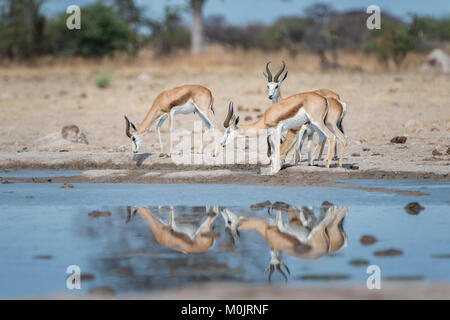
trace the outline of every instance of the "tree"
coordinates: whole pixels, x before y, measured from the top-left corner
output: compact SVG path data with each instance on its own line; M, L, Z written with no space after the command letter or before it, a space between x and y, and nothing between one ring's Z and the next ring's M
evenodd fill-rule
M82 8L82 28L75 32L67 29L66 24L67 15L63 13L50 21L46 33L48 52L55 54L80 55L89 57L94 56L112 55L115 51L129 51L132 40L131 32L127 24L116 14L112 8L100 3L95 3Z
M191 47L192 53L199 55L203 53L204 44L203 21L203 17L202 13L205 0L189 0L192 13L192 19L191 42Z
M398 69L401 65L408 53L414 49L418 40L418 37L414 28L414 25L402 25L397 23L384 21L381 29L376 29L372 30L370 37L364 45L364 50L367 52L372 52L376 54L379 60L383 62L388 69L390 58L393 61Z
M308 31L305 37L310 48L318 54L321 62L321 66L323 69L332 68L339 68L337 49L338 41L338 36L335 28L330 25L330 19L335 13L330 5L319 3L311 6L305 9L305 16L311 22L311 26ZM331 50L332 62L329 62L326 56L326 51Z
M142 44L140 32L143 27L151 25L151 21L144 17L144 8L137 5L135 0L114 0L113 7L117 13L121 18L128 26L131 32L132 38L132 44L131 53L135 55L138 51Z
M167 7L165 9L165 15L163 20L159 22L154 20L151 25L152 33L150 39L150 43L155 49L157 55L164 56L173 53L174 50L178 48L189 48L190 35L189 31L184 28L181 24L181 18L179 10L177 8Z
M0 37L3 41L0 45L0 55L11 58L20 57L28 58L42 54L43 50L44 34L46 19L40 12L42 7L46 0L0 0Z

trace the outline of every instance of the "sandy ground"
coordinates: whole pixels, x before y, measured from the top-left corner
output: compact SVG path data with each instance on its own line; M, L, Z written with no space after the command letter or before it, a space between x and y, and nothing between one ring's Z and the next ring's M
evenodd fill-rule
M115 295L113 291L109 290L103 290L81 297L81 299L139 299L162 300L274 300L313 300L317 299L332 300L380 300L399 299L403 300L416 299L430 299L435 300L450 299L450 286L443 284L434 284L392 283L382 285L381 289L374 289L370 290L361 286L343 286L335 285L324 288L314 287L278 286L245 285L234 283L218 283L201 284L187 287L154 292L146 294L134 295ZM62 295L47 297L51 299L73 299L72 295Z
M165 74L153 66L139 68L119 66L111 71L112 85L106 89L97 89L92 79L97 69L93 67L72 67L0 68L0 122L0 169L50 168L75 169L101 168L106 169L133 169L176 168L181 163L166 158L160 158L157 136L154 131L145 137L140 156L131 155L129 140L125 135L123 115L127 114L136 124L144 117L156 95L163 90L185 83L201 84L211 89L215 98L216 121L221 124L224 120L229 100L233 100L243 123L254 122L271 103L266 96L266 85L258 69L242 73L235 69L189 72L185 70L178 73L173 69ZM445 176L449 172L450 154L450 108L449 103L450 75L407 71L396 73L371 73L346 71L327 73L301 71L292 67L288 77L282 87L284 97L295 93L320 88L329 88L339 93L348 106L348 114L343 124L350 141L344 157L344 169L307 168L304 162L298 170L305 172L327 171L332 174L354 171L349 167L365 172L410 172L433 173ZM90 144L74 143L61 138L61 127L75 123L85 134ZM198 162L199 155L193 155L193 166L182 163L180 168L225 167L210 157L208 152ZM178 115L175 122L175 128L182 128L189 132L193 130L194 115ZM391 137L400 135L408 136L405 144L390 144ZM242 159L234 168L259 170L256 165L245 165L246 159ZM268 160L263 147L259 152L259 164L266 165ZM163 127L163 141L168 142L167 123ZM291 173L298 172L290 168Z

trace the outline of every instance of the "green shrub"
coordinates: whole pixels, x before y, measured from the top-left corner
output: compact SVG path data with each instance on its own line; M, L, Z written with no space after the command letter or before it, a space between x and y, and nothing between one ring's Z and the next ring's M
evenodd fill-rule
M102 89L106 88L110 86L110 78L108 73L102 72L95 76L94 81L97 87Z
M47 47L47 51L66 55L96 56L110 55L118 50L125 51L129 50L131 45L132 37L130 30L126 23L116 15L112 8L106 6L100 3L97 3L81 8L81 30L68 30L66 26L67 15L64 13L49 21L46 31Z

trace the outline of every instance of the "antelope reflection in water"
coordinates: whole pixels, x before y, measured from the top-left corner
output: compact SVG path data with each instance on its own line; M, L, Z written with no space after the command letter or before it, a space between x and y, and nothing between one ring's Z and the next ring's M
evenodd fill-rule
M206 209L207 217L200 225L194 222L187 222L177 223L175 216L173 207L170 207L169 222L166 222L155 214L147 207L140 207L136 209L127 208L127 222L137 213L145 220L153 233L158 243L163 246L183 253L200 253L208 251L213 245L217 236L215 232L211 231L211 227L220 212L217 206L211 209L207 205Z
M236 216L233 212L227 209L221 210L221 214L225 222L226 227L236 240L240 235L239 231L246 230L252 230L262 235L265 240L270 246L270 263L264 273L269 272L269 283L275 268L283 277L287 282L287 277L282 268L290 275L288 267L283 263L282 256L283 252L296 257L304 259L317 259L323 255L335 252L346 246L347 242L347 237L343 229L343 222L347 212L347 207L342 207L340 211L337 206L321 207L321 213L317 219L311 208L290 207L287 214L289 222L284 222L282 211L277 210L275 221L270 217L266 218L254 217Z

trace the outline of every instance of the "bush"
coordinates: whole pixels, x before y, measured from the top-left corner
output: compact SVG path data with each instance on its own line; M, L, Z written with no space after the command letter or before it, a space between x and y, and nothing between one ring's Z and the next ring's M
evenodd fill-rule
M397 68L399 68L409 52L415 48L418 38L411 28L411 25L407 26L389 22L383 22L382 29L374 29L370 34L369 38L365 43L363 49L367 52L371 52L376 53L380 61L384 62L387 68L390 59L393 60Z
M132 38L130 30L126 23L116 15L112 9L100 3L96 3L85 7L81 10L81 30L68 30L66 26L67 15L65 13L58 16L49 22L46 30L47 46L47 51L51 53L61 53L67 55L97 56L110 55L118 50L125 51L130 49Z
M175 8L167 7L165 9L165 18L160 22L152 22L152 34L150 40L150 44L155 48L157 55L163 56L171 53L178 48L190 48L190 31L185 28L181 25L181 16L179 10Z
M94 79L94 81L97 87L102 89L106 88L110 86L110 78L108 73L103 72L98 74L97 74Z

